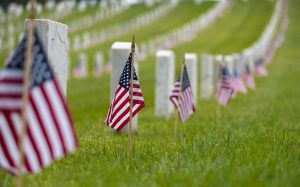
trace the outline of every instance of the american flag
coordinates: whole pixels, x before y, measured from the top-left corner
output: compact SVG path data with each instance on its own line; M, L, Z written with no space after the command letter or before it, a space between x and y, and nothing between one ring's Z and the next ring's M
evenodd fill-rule
M85 72L83 63L79 62L75 65L75 67L73 71L73 76L76 78L82 78L86 76L86 72Z
M74 133L73 124L64 98L61 91L58 83L53 73L36 32L33 37L32 56L32 62L29 87L29 99L27 104L26 123L27 130L23 140L23 148L24 161L22 166L19 158L21 153L19 148L22 131L21 115L22 101L22 92L24 73L24 63L27 39L25 34L13 55L9 59L8 63L0 75L0 167L15 175L23 173L36 173L44 167L49 165L53 160L58 159L70 152L74 152L77 147L77 140Z
M220 67L222 71L222 75L219 80L217 86L217 95L216 93L217 100L220 104L226 106L229 102L233 95L234 91L232 79L230 76L230 74L228 69L225 65L224 67Z
M179 116L182 122L184 122L188 119L191 114L195 112L194 99L190 83L187 70L185 65L184 64L183 75L183 80L181 81L181 73L175 83L175 84L171 94L170 99L176 108L177 108ZM182 87L181 84L181 83L182 81Z
M256 75L260 77L264 76L268 76L266 75L268 74L266 69L265 67L262 59L258 59L255 63L255 69Z
M235 88L235 93L237 94L239 92L245 94L247 93L247 89L243 81L240 76L240 75L236 69L235 69L234 73L234 77L233 80L234 78Z
M252 90L255 90L256 87L254 79L252 73L251 73L249 65L246 65L245 70L243 77L243 79L247 87L248 87Z
M130 116L130 90L131 68L131 64L132 54L131 52L124 68L116 91L108 112L106 119L106 124L117 131L121 131L123 127L127 124L128 124ZM133 117L145 106L144 101L138 79L134 68L133 83L133 100L132 117Z

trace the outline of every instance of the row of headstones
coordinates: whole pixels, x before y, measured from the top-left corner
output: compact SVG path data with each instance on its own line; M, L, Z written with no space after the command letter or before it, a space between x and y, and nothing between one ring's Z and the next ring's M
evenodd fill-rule
M238 75L242 78L245 74L248 67L250 70L251 74L254 74L255 68L254 69L255 63L259 59L249 55L250 54L236 54L224 56L218 55L202 54L201 73L199 77L198 73L199 65L197 61L197 55L189 53L184 56L186 64L190 82L192 89L194 100L197 104L198 90L198 85L200 85L200 93L201 99L206 100L210 100L214 96L217 84L217 82L221 76L219 71L220 65L228 67L229 73L231 77ZM156 53L156 74L155 97L155 116L161 118L169 119L173 114L174 109L173 105L169 100L174 85L175 67L175 56L173 51L161 50Z
M209 99L214 95L216 87L216 82L220 77L219 73L220 73L219 69L221 64L227 66L231 77L238 76L242 77L248 69L252 75L255 74L255 64L258 62L264 62L271 59L271 55L274 54L274 50L283 42L284 36L284 31L287 26L287 9L282 10L282 6L283 0L277 1L275 10L269 24L267 26L260 39L252 46L242 52L224 56L220 55L215 56L207 54L202 56L201 79L201 99ZM169 101L174 82L174 74L175 56L172 51L160 51L155 55L157 56L156 73L156 83L155 106L155 114L157 117L170 118L174 111L173 105ZM186 64L194 96L194 100L197 101L197 93L198 77L197 72L198 68L197 61L197 56L194 54L186 54L185 57ZM277 37L273 40L276 27L280 18L280 14L283 10L283 17L281 25L279 29Z
M88 76L88 59L86 54L84 53L80 53L77 60L75 67L73 69L73 77L76 78L83 78ZM102 52L98 52L95 54L94 63L93 74L96 78L97 77L101 76L104 71L104 57ZM107 69L108 71L110 70L108 69ZM70 73L69 76L70 78Z
M49 58L60 85L65 95L66 94L68 71L68 52L66 44L67 36L67 27L66 25L46 20L36 20L36 24L46 52ZM168 102L169 97L165 95L163 100L161 96L166 93L170 93L170 88L172 88L174 81L175 58L173 52L169 51L157 51L157 63L156 74L157 78L156 85L156 93L155 104L156 102L155 111L159 110L162 112L155 112L158 117L163 117L168 118L172 109L172 105ZM121 72L125 64L131 49L131 43L123 43L117 42L113 44L111 52L111 57L110 61L112 66L111 81L111 98L112 98L119 80ZM202 84L201 83L202 96L206 95L209 99L213 94L214 82L214 66L211 61L212 57L203 57L201 78ZM185 55L185 60L187 64L192 87L197 102L197 84L198 77L197 72L198 68L197 61L197 57L194 53ZM253 64L255 56L247 55L249 56L243 56L242 54L237 58L239 62L245 62L240 64ZM230 64L236 64L232 61L233 57L227 58L226 56L225 61ZM137 125L137 117L134 118L133 129L136 129ZM138 69L137 58L135 58L135 67L138 74ZM222 60L218 61L220 64ZM208 93L204 93L205 90ZM158 102L159 98L161 102ZM54 37L47 37L52 36Z
M100 44L104 42L123 35L129 33L134 30L146 25L160 18L160 17L168 12L176 6L176 4L172 4L166 3L168 4L163 4L156 8L137 17L123 23L118 24L100 31L94 30L95 31L86 32L82 34L83 42L79 41L81 37L79 35L75 35L74 37L73 46L72 44L73 50L80 50L96 45Z
M0 24L4 24L5 21L7 21L7 26L2 25L0 28L0 36L4 37L5 35L9 35L9 37L13 34L23 33L24 27L23 21L11 22L12 19L16 18L21 15L24 11L24 7L21 5L14 3L10 3L7 10L7 13L4 12L3 8L0 7ZM51 14L47 16L53 18L51 19L56 19L65 15L69 14L76 4L76 1L62 1L56 4L55 3L54 1L48 1L45 5L46 9L50 8L48 6L53 7L57 5L56 10L51 17ZM39 3L36 3L36 10L38 14L41 13L43 9L43 5ZM30 9L30 2L28 2L26 6L26 10L29 11Z
M169 100L175 81L175 55L173 51L169 50L161 50L156 52L156 71L155 94L155 116L168 119L172 116L174 108L172 104ZM214 71L213 72L214 67L212 61L212 56L204 55L202 58L201 88L201 94L202 98L208 99L212 96L214 89L214 77L213 79ZM195 102L198 98L198 67L199 67L197 54L191 53L187 53L184 55L184 59L187 69L192 90Z
M85 27L89 27L100 21L108 18L115 15L120 13L129 8L128 4L118 3L117 3L112 6L103 8L103 6L99 6L99 10L92 14L87 15L81 18L76 19L76 20L69 24L69 28L70 32L74 32L80 29Z
M180 27L174 30L162 35L156 37L146 42L142 43L141 43L140 47L141 57L140 55L141 60L145 59L147 56L155 54L156 50L159 49L166 49L174 47L184 42L189 41L195 38L199 32L205 28L213 22L217 17L223 13L225 9L229 6L230 1L224 0L226 1L220 1L212 8L206 13ZM201 2L197 2L197 4L199 4L203 1L199 1Z
M4 41L4 37L0 35L0 50L6 49L10 52L12 52L15 47L16 43L16 42L20 41L23 36L23 33L21 33L17 36L16 34L9 34L9 36L5 38L7 39L5 40Z
M256 56L260 57L265 55L273 39L274 35L276 31L276 27L280 19L283 12L283 0L278 0L276 4L275 9L271 18L267 26L259 39L250 47L244 50L246 54L247 53L252 54Z
M269 22L261 36L253 45L239 53L239 54L234 53L226 56L225 61L227 64L232 76L235 69L240 75L244 70L246 66L242 64L246 62L248 67L253 74L255 69L255 62L259 62L263 63L270 62L275 50L283 41L283 33L287 26L287 22L286 9L282 8L288 6L283 6L283 0L278 0L276 4L275 9L271 18ZM276 27L279 23L280 20L282 20L282 28L278 31L278 35L274 40L274 36L276 32ZM235 61L235 59L239 59L240 65L236 69L233 68L237 65L233 66L231 61ZM282 17L283 19L279 19Z
M6 14L4 10L1 6L0 9L0 24L5 22L6 21L11 21L19 17L24 13L25 9L23 6L23 5L13 2L12 2L8 5L7 10ZM43 9L43 5L39 3L36 3L36 11L37 13L41 13ZM30 3L28 2L26 6L26 10L29 11L30 9Z
M66 95L68 72L68 52L65 42L60 41L67 41L67 26L59 23L46 20L36 20L38 31L42 41L55 73L64 94ZM169 93L173 86L175 75L175 60L174 53L170 51L158 51L157 54L156 78L157 76L156 87L155 112L158 117L164 117L168 118L171 114L172 109L172 105L168 102L169 98ZM111 69L111 99L116 89L123 68L126 62L131 49L131 43L123 43L117 42L113 44L111 51L111 56L110 61L112 66ZM191 84L194 94L196 102L197 100L197 86L198 77L197 72L198 68L197 59L197 55L193 54L186 54L185 59L188 69ZM202 77L207 76L205 73L210 72L210 79L213 79L213 72L212 63L207 62L203 62L207 67L202 67ZM136 130L137 126L137 115L133 121L133 130ZM205 80L205 84L213 87L211 82L204 78L201 80ZM138 58L135 58L135 67L138 74L138 64L137 62ZM98 59L103 59L103 55L98 53ZM209 90L210 88L204 88L201 90ZM54 36L49 38L48 36ZM80 58L86 58L85 56Z

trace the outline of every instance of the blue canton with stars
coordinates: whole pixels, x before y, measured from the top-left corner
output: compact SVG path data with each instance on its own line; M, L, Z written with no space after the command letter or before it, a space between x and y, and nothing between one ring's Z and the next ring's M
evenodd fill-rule
M37 33L36 30L34 33L32 51L32 61L30 77L30 87L31 89L44 83L45 82L54 78L54 75L52 70L48 62L47 56L46 55L43 49L42 43L41 43ZM6 69L15 70L24 70L25 56L26 52L26 48L27 34L25 33L21 41L17 47L13 54L10 58L7 65L6 64Z
M123 70L123 72L120 79L119 84L120 85L127 90L129 90L130 85L131 71L131 65L132 53L130 53L129 57ZM135 69L134 70L133 80L138 81L138 80Z
M186 66L184 64L183 77L183 84L181 90L182 88L182 92L183 91L189 87L190 87L190 83L188 74ZM177 80L179 82L180 82L181 76L181 74L179 74L179 76Z
M223 76L229 77L230 75L230 74L229 70L227 66L224 66L223 69Z

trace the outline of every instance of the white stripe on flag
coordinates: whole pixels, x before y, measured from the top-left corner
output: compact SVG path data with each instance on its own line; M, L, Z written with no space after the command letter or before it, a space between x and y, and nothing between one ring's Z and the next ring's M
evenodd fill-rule
M10 98L12 99L8 98L3 98L5 99L0 98L0 110L1 108L6 109L18 109L22 107L22 100L20 99Z
M6 69L1 72L0 73L0 79L4 78L8 79L6 78L11 79L23 79L24 75L24 71L22 70L8 70Z
M22 93L22 88L21 84L4 83L3 83L1 83L0 86L0 93L5 94L18 94Z
M4 140L3 144L5 144L8 150L8 153L12 159L16 166L19 162L19 153L17 144L16 144L11 131L8 127L8 124L5 118L1 112L0 115L0 134L3 138Z
M71 123L63 108L65 108L62 103L63 101L60 100L55 87L53 81L48 81L50 82L45 83L45 89L51 102L50 103L51 106L54 110L54 112L58 120L59 126L61 131L63 135L63 139L67 148L68 151L72 151L76 149L76 141L74 138L73 134L73 130L71 127Z
M37 156L34 151L33 146L29 140L28 134L27 136L25 136L23 144L24 148L24 154L27 156L29 164L33 172L36 172L40 170L40 168ZM11 115L13 123L13 124L16 128L17 132L19 135L22 133L22 129L21 124L22 126L21 119L21 118L19 114L17 113L12 113Z
M43 165L45 166L50 164L52 159L51 158L51 154L49 148L48 150L49 145L47 143L46 139L43 134L41 127L37 120L31 105L29 105L28 108L27 112L28 120L28 127L29 127L37 146L40 153L43 161Z
M114 129L116 129L117 130L124 121L129 118L129 114L130 115L128 111L126 114L127 115L124 115L122 119L115 125Z
M31 91L31 92L33 96L34 99L33 99L36 105L38 111L42 120L45 125L46 131L49 136L51 143L53 146L54 157L56 158L60 158L63 154L63 149L60 140L59 135L57 131L55 126L53 124L55 123L50 115L50 111L48 109L46 102L39 89L40 88L36 88Z
M113 119L112 120L113 122L119 118L119 116L121 116L124 112L124 111L130 107L130 104L128 103L126 103L123 107L122 109L118 110L118 113L114 115Z

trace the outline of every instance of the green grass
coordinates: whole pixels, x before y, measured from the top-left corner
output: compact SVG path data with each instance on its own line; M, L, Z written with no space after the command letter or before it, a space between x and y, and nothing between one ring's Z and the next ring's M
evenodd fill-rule
M140 64L140 80L147 107L140 112L138 134L133 137L133 145L132 160L128 163L126 154L127 144L127 136L112 134L103 123L109 104L109 75L105 75L98 79L90 78L79 80L71 80L68 85L68 99L79 140L80 148L75 154L53 164L37 175L24 177L24 183L28 186L177 186L300 186L300 116L300 95L299 78L300 68L299 59L300 37L299 10L300 2L296 0L290 0L289 27L286 33L286 41L279 49L274 58L273 63L268 66L269 77L257 79L257 90L245 96L239 95L228 107L220 109L220 116L216 113L218 106L215 101L207 102L199 101L197 105L197 111L180 129L183 135L181 139L173 139L173 131L174 119L168 121L154 118L154 89L153 91L155 61L153 57ZM254 0L247 3L240 2L233 5L232 9L215 23L215 25L199 35L198 39L191 43L182 45L174 50L180 54L195 47L195 52L229 53L240 50L252 44L259 36L272 12L274 2ZM6 184L13 187L13 178L1 170L0 175L0 186Z

